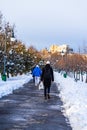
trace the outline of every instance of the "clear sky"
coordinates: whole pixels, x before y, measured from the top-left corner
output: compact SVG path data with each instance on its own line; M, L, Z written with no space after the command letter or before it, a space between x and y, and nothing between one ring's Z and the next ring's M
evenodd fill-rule
M50 45L55 44L59 45L63 44L67 44L75 50L79 48L80 47L82 48L84 43L85 44L87 45L87 0L0 0L0 10L5 18L6 20L10 22L10 24L15 24L16 26L16 34L18 39L19 39L27 45L32 45L36 47L38 49L47 48L45 47L49 48Z

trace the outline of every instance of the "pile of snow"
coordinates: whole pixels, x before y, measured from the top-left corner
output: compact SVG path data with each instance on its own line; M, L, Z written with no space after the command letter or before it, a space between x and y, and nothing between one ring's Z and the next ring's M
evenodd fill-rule
M31 75L27 75L23 74L24 75L19 75L15 77L11 77L6 79L8 80L4 81L0 78L0 98L4 96L13 92L13 90L17 89L24 86L23 85L23 84L28 82L32 77Z
M64 112L65 116L68 117L68 118L73 129L74 130L87 130L87 115L86 117L87 113L87 83L81 82L82 81L75 82L74 79L70 78L71 77L64 78L63 76L56 72L55 75L55 80L58 84L59 82L59 84L58 88L60 92L60 96L63 102Z

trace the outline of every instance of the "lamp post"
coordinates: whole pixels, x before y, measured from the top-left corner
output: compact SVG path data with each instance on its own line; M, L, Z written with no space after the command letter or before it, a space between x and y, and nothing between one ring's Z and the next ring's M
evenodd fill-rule
M65 60L67 59L64 59L64 55L65 55L64 51L62 50L61 54L65 64L67 62ZM67 77L66 66L64 67L65 69L64 70L64 74L63 75L65 79Z
M5 27L5 40L4 53L4 68L2 76L2 80L5 81L6 81L6 49L7 37L7 29Z
M8 24L5 28L5 39L4 52L4 67L2 76L2 80L5 81L6 81L6 48L7 40L8 32L12 32L11 33L10 41L15 41L14 34L14 30L12 29L13 30L8 30Z
M62 49L61 53L62 57L62 62L64 62L64 51ZM63 67L63 69L64 69L64 68Z

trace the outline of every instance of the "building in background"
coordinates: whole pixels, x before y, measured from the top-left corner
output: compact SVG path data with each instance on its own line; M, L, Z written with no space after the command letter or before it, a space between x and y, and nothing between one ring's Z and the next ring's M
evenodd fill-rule
M70 49L68 45L64 44L62 45L51 45L49 49L49 52L54 53L56 52L61 53L61 52L68 53Z

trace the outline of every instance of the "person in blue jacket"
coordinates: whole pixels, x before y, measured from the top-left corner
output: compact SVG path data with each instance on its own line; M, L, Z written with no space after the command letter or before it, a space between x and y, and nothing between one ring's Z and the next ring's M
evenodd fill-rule
M37 64L35 68L34 68L32 73L35 78L35 86L38 86L39 84L42 72L42 71L38 65Z

